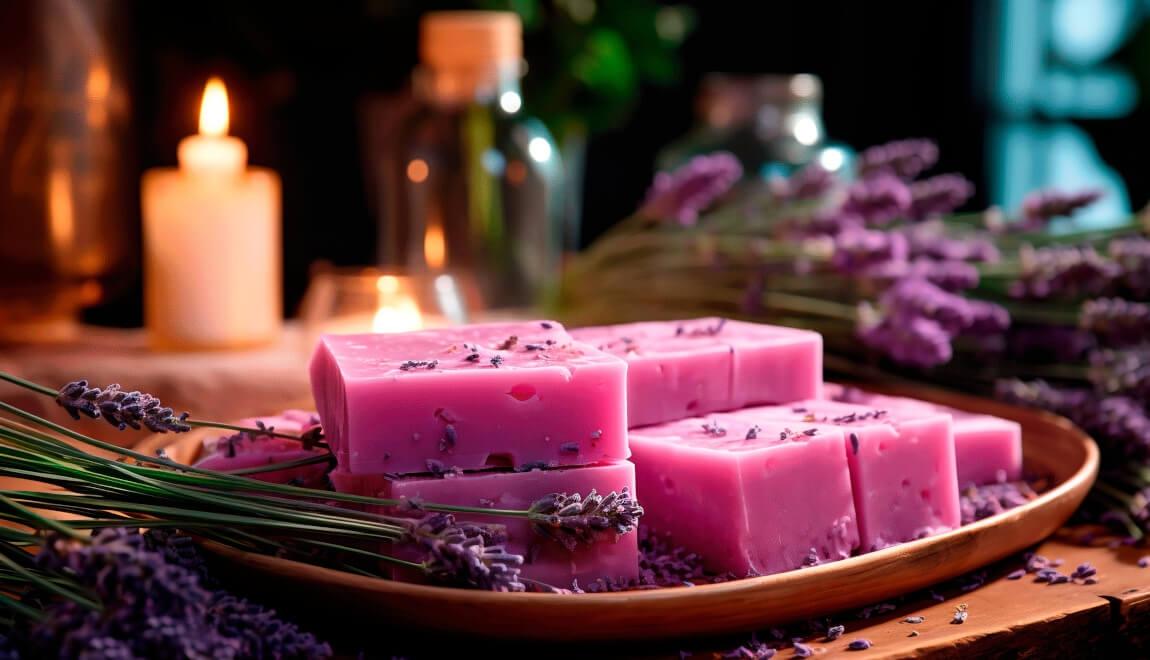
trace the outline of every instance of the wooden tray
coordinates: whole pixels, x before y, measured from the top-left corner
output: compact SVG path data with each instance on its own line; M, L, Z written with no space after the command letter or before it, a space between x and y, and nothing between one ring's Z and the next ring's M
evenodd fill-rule
M486 592L409 584L359 576L274 557L262 556L212 544L208 549L245 574L263 578L323 609L338 605L341 611L364 613L391 626L505 639L564 641L639 640L717 634L751 630L868 605L944 581L1017 553L1049 536L1069 518L1092 487L1098 469L1099 451L1091 439L1065 419L1043 412L917 386L912 389L883 389L889 394L900 394L1015 420L1022 423L1025 465L1033 473L1051 476L1052 488L1026 505L948 533L832 563L780 574L715 584L631 592L570 595ZM164 446L176 460L194 460L200 444L198 433L181 436L154 436L141 445L148 452Z

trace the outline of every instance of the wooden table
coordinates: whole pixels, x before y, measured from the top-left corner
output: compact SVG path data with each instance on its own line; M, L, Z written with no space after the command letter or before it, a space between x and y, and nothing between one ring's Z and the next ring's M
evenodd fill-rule
M1009 560L989 568L986 584L964 593L954 585L940 587L941 602L925 594L908 597L893 610L862 620L850 614L831 617L832 622L847 627L844 636L831 643L812 636L805 642L817 651L814 657L881 658L1089 658L1096 657L1129 658L1150 657L1150 569L1137 566L1138 558L1150 555L1150 549L1120 546L1111 549L1103 539L1090 548L1077 542L1084 529L1064 530L1035 549L1041 556L1064 561L1059 570L1070 574L1078 564L1089 562L1098 568L1098 584L1088 585L1077 583L1054 585L1035 583L1032 575L1009 581L1004 575L1022 566L1021 559ZM719 658L749 640L751 635L704 639L671 639L657 643L574 646L513 645L442 636L424 637L407 630L388 629L377 617L373 626L348 625L355 613L340 612L336 606L331 617L305 619L307 628L333 643L341 657L389 657L399 655L415 659L436 656L586 658ZM860 637L872 641L873 648L863 651L848 651L847 644ZM955 608L965 603L969 618L959 626L951 623ZM294 605L281 597L268 602L290 616ZM926 618L920 625L902 622L910 615ZM779 651L775 658L796 657L790 647ZM771 640L769 631L761 631L758 639Z

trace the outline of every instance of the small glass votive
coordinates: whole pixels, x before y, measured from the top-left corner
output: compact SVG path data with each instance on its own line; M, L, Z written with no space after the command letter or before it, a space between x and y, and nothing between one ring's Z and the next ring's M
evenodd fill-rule
M464 324L470 322L483 307L475 280L464 273L444 272L432 274L411 274L396 270L370 267L338 267L322 262L313 266L310 283L300 307L303 351L310 354L320 334L391 333Z

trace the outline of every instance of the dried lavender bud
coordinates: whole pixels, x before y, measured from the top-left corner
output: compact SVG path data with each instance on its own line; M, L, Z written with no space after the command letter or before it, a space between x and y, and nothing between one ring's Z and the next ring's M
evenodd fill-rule
M1143 556L1138 559L1137 564L1139 568L1145 568L1150 567L1150 556Z
M660 220L673 220L684 226L694 225L697 221L699 214L730 189L743 175L742 167L737 157L725 152L719 152L709 155L697 156L671 173L661 172L657 174L638 213L647 217Z
M1025 198L1022 205L1022 216L1018 228L1025 230L1037 230L1043 228L1051 220L1058 217L1069 217L1079 210L1092 204L1102 197L1102 191L1090 190L1073 193L1066 193L1054 190L1046 190L1032 193Z
M912 630L908 635L908 637L916 637L920 635L921 634L917 631Z
M1071 575L1072 579L1085 579L1097 576L1097 569L1088 562L1079 565Z
M426 459L425 464L428 471L438 476L442 476L447 470L445 464L441 461L434 459Z
M745 437L746 440L750 440L757 439L759 434L762 430L759 425L752 425L747 431Z
M841 625L836 625L828 627L826 634L826 641L833 641L839 639L845 632L845 626Z
M853 432L849 432L849 439L851 446L853 454L857 455L859 451L860 443L860 439L858 435Z
M1021 578L1026 575L1026 569L1018 569L1013 571L1006 575L1006 579L1011 580L1017 580Z
M925 621L925 617L921 616L908 616L902 620L902 623L915 624L920 624Z
M813 649L809 646L800 642L794 642L793 645L794 653L794 657L805 658L811 657L814 653Z
M1006 482L980 486L970 486L960 491L960 508L962 524L966 525L1020 506L1038 496L1026 482Z
M457 432L453 424L446 424L444 428L443 435L440 440L439 445L439 450L442 452L452 449L457 445Z
M89 387L87 380L79 380L68 383L59 390L55 400L73 419L80 420L81 414L94 419L101 418L121 430L128 428L139 430L142 425L154 433L187 432L191 428L185 421L189 414L185 412L176 417L172 409L161 405L160 400L149 394L136 391L125 392L117 383L102 388Z
M559 449L560 453L572 453L576 454L580 452L580 447L578 442L567 442L560 445Z
M495 355L490 359L490 363L493 367L498 368L503 364L505 360L503 356L499 355Z
M540 323L541 327L544 329L551 329L553 328L553 324L545 321Z
M527 472L538 469L541 470L546 469L551 466L545 461L534 461L525 463L515 468L515 472Z
M507 592L523 591L525 587L519 579L520 567L523 563L523 556L506 553L502 546L487 547L482 537L457 528L449 528L436 536L423 539L423 544L428 552L428 557L424 562L424 570L430 579L440 583L492 591Z
M533 343L529 343L524 345L524 349L528 351L539 351L546 350L546 345L542 344Z
M805 567L810 567L818 565L821 562L816 548L811 547L804 558L802 564Z
M964 177L958 174L943 174L910 184L911 201L909 215L912 219L921 220L929 217L948 214L960 207L974 195L974 185Z
M962 624L967 620L968 616L968 612L965 610L956 610L951 621L952 624Z
M554 493L537 500L529 509L532 528L539 535L556 540L571 550L581 544L592 544L602 537L627 533L635 529L644 510L632 497L628 489L620 491L603 496L592 490L584 499L580 494Z
M597 429L590 434L591 439L593 442L598 440L602 438L603 432L601 429Z
M400 370L405 371L409 371L422 368L429 370L435 369L438 365L438 360L407 360L400 365Z
M477 352L473 352L469 354L464 358L467 362L477 363L480 359L480 354Z
M860 638L852 641L848 644L848 650L852 650L854 651L861 650L865 650L871 648L872 644L869 640Z
M726 436L726 429L719 425L718 420L711 420L702 425L703 432L709 436L716 437Z
M905 139L871 147L863 151L858 158L860 176L869 177L882 173L887 173L906 180L913 179L936 163L938 159L938 147L933 141L922 139Z

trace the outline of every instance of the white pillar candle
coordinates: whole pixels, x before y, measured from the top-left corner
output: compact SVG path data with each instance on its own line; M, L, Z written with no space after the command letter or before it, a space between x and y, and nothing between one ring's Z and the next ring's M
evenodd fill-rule
M182 139L178 151L179 167L154 169L143 174L142 189L145 259L145 318L152 346L163 349L233 348L263 344L275 339L282 325L281 280L281 182L275 171L247 166L247 148L241 140L228 136L228 102L223 82L212 78L205 89L200 115L199 135Z

